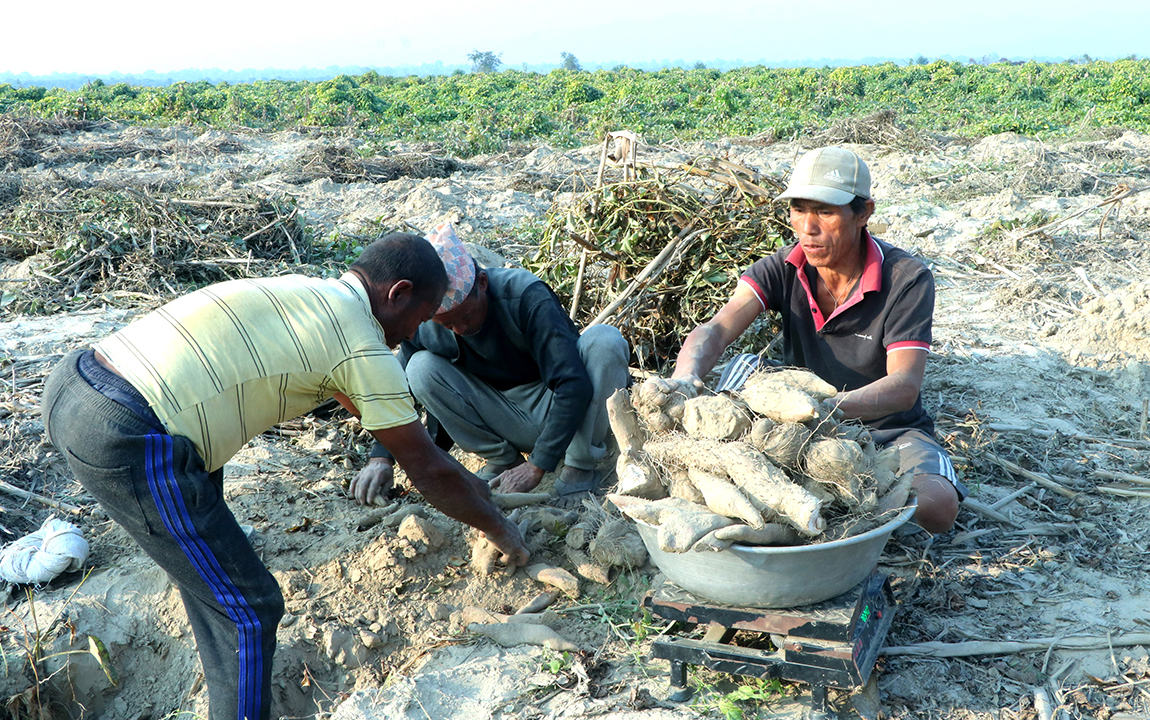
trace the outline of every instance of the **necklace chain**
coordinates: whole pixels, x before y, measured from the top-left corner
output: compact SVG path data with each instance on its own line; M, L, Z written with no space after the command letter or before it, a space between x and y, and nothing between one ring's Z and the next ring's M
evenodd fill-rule
M826 281L820 275L819 279L822 280L823 284L827 291L832 297L835 303L834 309L837 309L850 293L857 278L860 273L851 277L847 284L847 289L842 300L840 300L830 288Z

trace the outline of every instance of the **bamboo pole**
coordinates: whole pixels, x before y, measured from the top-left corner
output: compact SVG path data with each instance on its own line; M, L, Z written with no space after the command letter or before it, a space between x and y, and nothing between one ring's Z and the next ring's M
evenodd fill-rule
M887 647L880 650L880 654L889 656L898 655L911 655L937 657L966 657L980 655L1016 654L1028 652L1045 651L1050 648L1061 649L1088 650L1145 645L1150 645L1150 633L1134 633L1118 637L1096 636L1050 637L1016 641L971 641L954 643L934 642L926 642L913 645Z

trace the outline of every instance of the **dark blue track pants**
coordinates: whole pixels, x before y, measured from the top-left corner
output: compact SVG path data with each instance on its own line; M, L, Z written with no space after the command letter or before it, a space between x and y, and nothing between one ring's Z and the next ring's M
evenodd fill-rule
M201 458L189 440L154 429L138 415L93 389L77 369L79 351L67 355L46 381L43 399L44 424L50 441L65 455L68 465L82 485L167 573L180 592L194 633L208 689L210 720L266 720L270 715L270 677L278 623L283 613L283 599L277 582L256 555L223 498L222 471L205 472Z

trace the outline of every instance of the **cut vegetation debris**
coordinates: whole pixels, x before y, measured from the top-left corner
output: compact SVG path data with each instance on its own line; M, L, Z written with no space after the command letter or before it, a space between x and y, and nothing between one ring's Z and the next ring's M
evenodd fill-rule
M360 157L353 147L345 145L333 146L323 145L299 158L300 174L290 176L290 182L300 184L323 178L327 178L339 183L360 182L385 183L402 177L421 178L447 178L457 171L478 169L454 158L437 156L424 153L402 153L391 156Z

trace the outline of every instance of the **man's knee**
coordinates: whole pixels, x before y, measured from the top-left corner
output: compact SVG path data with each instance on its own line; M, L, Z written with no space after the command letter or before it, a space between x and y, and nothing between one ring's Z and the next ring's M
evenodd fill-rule
M613 326L600 324L590 327L583 331L578 340L578 349L585 362L589 367L591 363L626 366L629 353L629 346L619 330Z
M918 504L913 520L924 529L932 533L941 533L949 531L953 527L959 508L958 493L954 486L945 478L939 475L925 474L915 476L912 484L916 492Z
M426 398L434 392L433 388L442 382L442 373L445 365L451 366L447 360L431 352L425 350L414 353L409 359L405 369L405 373L412 393L418 401L425 404Z

